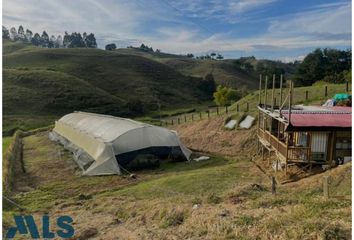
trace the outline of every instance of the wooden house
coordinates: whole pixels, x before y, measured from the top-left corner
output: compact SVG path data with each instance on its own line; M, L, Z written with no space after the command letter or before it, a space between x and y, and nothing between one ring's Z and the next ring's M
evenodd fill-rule
M260 103L258 106L259 118L257 135L262 147L262 153L264 149L275 154L277 162L276 169L283 165L287 171L289 164L308 164L311 168L313 164L328 165L334 165L345 160L351 159L351 148L352 144L351 131L352 116L351 107L333 107L311 106L292 106L292 100L293 84L290 83L289 93L286 98L290 101L287 107L285 107L285 102L280 106L275 106L274 102L267 104L267 88L265 92L264 104L261 103L261 90L260 93Z

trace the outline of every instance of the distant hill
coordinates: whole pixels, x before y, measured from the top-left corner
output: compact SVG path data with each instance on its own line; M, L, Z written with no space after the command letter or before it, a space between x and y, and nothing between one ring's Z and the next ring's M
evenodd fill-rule
M143 57L96 49L54 49L40 48L17 42L3 41L3 111L5 116L10 115L53 115L58 116L76 110L90 111L123 116L132 116L142 114L147 111L156 110L160 104L162 108L172 108L177 106L197 104L211 100L212 94L204 90L202 79L186 76L165 64ZM11 123L11 118L7 121Z
M220 84L237 89L242 88L254 90L258 88L259 80L259 74L268 75L283 73L286 78L291 78L295 72L297 66L293 64L289 64L278 61L259 59L252 57L246 57L238 59L226 59L222 60L189 58L183 55L179 55L160 52L148 52L135 48L123 48L115 50L116 52L144 57L163 63L173 68L183 74L189 76L200 77L204 78L208 73L212 73L217 84Z
M258 85L258 71L245 69L234 60L204 60L189 58L185 56L158 52L147 52L132 48L120 49L112 51L84 48L69 48L52 49L36 47L29 44L3 40L3 96L4 128L11 131L19 126L13 123L19 121L21 126L26 126L27 119L31 118L52 119L75 110L89 111L130 117L142 115L157 110L159 106L163 109L174 109L178 107L197 105L211 100L212 94L210 87L203 79L207 74L212 73L216 83L226 85L235 88L256 89ZM256 65L260 60L254 60Z

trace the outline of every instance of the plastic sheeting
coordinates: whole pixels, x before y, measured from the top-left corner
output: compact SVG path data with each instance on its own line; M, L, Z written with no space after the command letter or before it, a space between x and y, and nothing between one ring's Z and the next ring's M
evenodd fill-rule
M252 127L253 123L255 120L255 118L249 115L240 123L239 127L242 129L248 129Z
M120 169L116 157L117 155L151 147L179 147L188 161L192 152L181 143L176 132L163 128L127 119L104 115L80 112L75 112L67 115L56 121L53 131L52 138L55 138L69 150L73 152L75 160L83 170L83 175L97 175L120 174ZM55 134L62 137L55 137Z
M237 120L230 120L225 126L225 128L233 130L231 129L234 129L237 125Z

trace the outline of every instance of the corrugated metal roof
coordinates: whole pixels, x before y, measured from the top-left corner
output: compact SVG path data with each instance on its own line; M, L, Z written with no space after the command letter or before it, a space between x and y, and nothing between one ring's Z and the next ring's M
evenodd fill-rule
M352 126L352 120L351 107L323 107L312 106L308 107L305 107L302 109L291 110L291 125L295 127L339 127L348 128ZM289 120L288 111L282 111L283 116Z

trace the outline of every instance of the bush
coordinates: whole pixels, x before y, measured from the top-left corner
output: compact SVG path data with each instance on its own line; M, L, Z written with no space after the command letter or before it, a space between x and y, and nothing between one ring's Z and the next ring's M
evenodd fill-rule
M221 106L225 106L229 104L233 101L236 101L241 98L240 94L235 90L231 88L224 87L220 85L217 88L216 93L215 91L213 95L214 97L214 101L217 105Z

